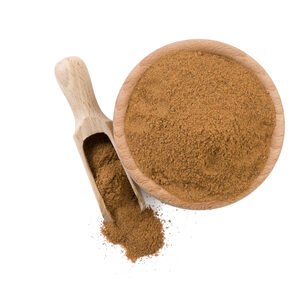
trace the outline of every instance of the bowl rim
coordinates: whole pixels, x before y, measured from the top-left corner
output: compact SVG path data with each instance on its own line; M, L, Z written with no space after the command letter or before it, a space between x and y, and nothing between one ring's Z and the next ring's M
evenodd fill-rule
M210 209L222 207L233 203L243 198L248 195L253 191L265 180L272 170L279 156L283 144L284 132L284 115L281 100L278 92L272 80L262 66L246 53L237 48L225 43L217 41L204 39L189 39L191 40L178 41L164 46L152 52L136 65L127 77L121 88L116 100L113 120L114 138L116 146L121 162L135 182L147 193L163 202L173 206L188 209ZM265 165L259 176L255 179L249 188L233 199L221 201L217 200L197 202L187 202L168 192L140 171L133 158L128 147L124 130L124 122L129 100L132 92L136 84L145 71L156 61L165 55L180 50L199 50L229 57L240 63L254 72L269 93L275 106L276 118L275 127L272 136L269 156Z

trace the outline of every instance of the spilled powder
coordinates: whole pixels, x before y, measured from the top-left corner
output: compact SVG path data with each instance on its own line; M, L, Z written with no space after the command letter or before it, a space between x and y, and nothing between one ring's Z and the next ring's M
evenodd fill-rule
M275 110L271 97L255 74L243 65L229 58L205 52L182 50L162 57L146 70L135 86L131 95L125 119L125 135L131 154L140 170L147 176L166 190L184 201L196 202L236 200L243 192L247 190L263 169L269 154L272 134L275 126Z
M102 133L98 133L87 138L84 143L84 149L86 157L98 188L107 208L112 215L114 222L104 222L101 231L108 241L114 244L119 244L125 249L127 257L134 262L141 257L156 254L164 244L164 236L162 223L158 217L151 208L146 208L142 213L137 200L115 151L108 137Z

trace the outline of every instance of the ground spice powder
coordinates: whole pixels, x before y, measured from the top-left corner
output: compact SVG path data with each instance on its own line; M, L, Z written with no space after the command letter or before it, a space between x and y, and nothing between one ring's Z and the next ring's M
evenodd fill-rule
M271 138L275 125L275 110L270 96L255 74L239 63L229 58L205 52L183 50L164 56L148 68L137 83L131 95L125 119L125 129L126 139L131 153L137 165L142 172L171 193L186 201L194 202L210 200L235 200L241 193L247 189L262 170L269 155Z
M85 154L97 186L103 198L107 208L112 215L114 222L104 222L101 230L107 240L114 244L119 244L125 249L127 257L134 262L141 257L155 254L163 247L164 241L163 227L161 221L150 207L141 212L138 202L131 187L118 157L109 139L105 134L100 133L91 136L85 140L84 145Z

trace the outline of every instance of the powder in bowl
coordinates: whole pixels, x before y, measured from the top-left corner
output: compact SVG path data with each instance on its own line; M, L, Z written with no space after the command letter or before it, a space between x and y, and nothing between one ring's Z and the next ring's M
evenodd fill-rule
M125 118L125 136L131 155L141 172L172 194L185 201L191 202L235 200L247 190L263 169L269 154L272 135L275 127L275 109L271 97L256 75L245 66L228 57L195 50L180 50L174 53L165 55L155 62L144 72L131 93Z

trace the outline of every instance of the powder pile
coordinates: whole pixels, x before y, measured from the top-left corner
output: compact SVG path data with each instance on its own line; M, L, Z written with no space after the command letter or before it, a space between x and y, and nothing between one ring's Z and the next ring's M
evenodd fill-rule
M141 171L166 190L181 199L190 202L235 200L247 189L263 169L269 154L271 138L275 125L275 109L271 97L255 74L243 65L227 57L204 52L188 50L182 50L171 54L163 56L145 71L135 86L131 95L125 119L125 135L132 156Z
M107 208L112 215L114 222L104 222L101 230L107 240L114 244L120 244L126 251L126 256L134 262L141 257L155 254L163 247L164 241L164 237L162 223L151 208L146 208L142 213L140 207L116 153L108 137L104 134L98 133L87 138L84 143L84 149L86 157L98 188Z

